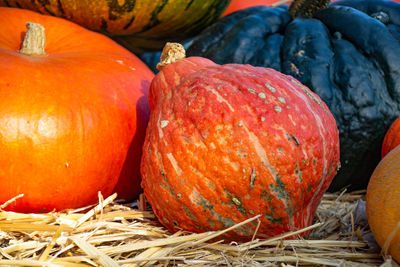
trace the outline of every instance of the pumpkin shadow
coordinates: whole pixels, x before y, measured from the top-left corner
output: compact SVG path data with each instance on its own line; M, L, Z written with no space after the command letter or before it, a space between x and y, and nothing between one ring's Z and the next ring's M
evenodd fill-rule
M25 40L26 32L27 31L24 31L20 33L20 43L19 41L20 45L19 49L21 49L23 44L24 38Z
M148 94L150 83L149 81L142 81L141 86L141 90L143 96L138 99L136 107L136 132L131 142L118 182L113 191L117 192L119 201L132 201L137 199L139 195L143 190L140 185L141 181L140 169L140 165L142 154L142 149L144 141L146 135L146 131L150 115L150 109L148 97Z

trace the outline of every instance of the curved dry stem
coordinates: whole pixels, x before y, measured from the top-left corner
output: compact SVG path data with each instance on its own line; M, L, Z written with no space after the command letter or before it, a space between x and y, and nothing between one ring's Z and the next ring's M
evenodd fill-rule
M27 31L24 38L21 48L19 52L26 55L39 56L41 56L46 55L45 50L45 31L44 27L40 24L37 23L27 22L26 27L27 27Z
M184 48L181 44L177 43L173 43L167 42L163 49L161 54L160 61L157 65L157 69L161 70L165 65L171 64L177 61L186 57L186 52Z

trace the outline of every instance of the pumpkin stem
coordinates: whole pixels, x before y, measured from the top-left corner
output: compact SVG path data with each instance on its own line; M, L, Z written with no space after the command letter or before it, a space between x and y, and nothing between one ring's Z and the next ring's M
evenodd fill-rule
M315 13L328 7L330 0L294 0L290 6L288 11L290 15L294 18L299 17L310 17L310 18L314 17Z
M42 56L46 55L44 48L45 48L45 30L43 26L37 23L28 22L26 25L27 29L21 48L19 52L26 55L38 56Z
M186 52L184 48L181 44L177 43L173 43L167 42L162 51L160 58L160 62L156 66L158 70L160 70L165 66L167 65L175 62L186 57Z

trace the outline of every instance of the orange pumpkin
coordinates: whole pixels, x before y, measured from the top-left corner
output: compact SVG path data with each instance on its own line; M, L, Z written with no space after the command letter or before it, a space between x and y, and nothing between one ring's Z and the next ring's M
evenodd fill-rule
M242 9L249 8L255 6L264 5L271 6L285 4L290 4L291 2L292 1L278 0L232 0L225 11L222 16L225 16L229 14ZM398 3L400 3L400 0L391 0ZM332 0L332 2L338 1L336 0Z
M223 14L223 16L225 16L236 11L247 8L260 5L265 5L269 6L275 4L273 3L281 2L278 0L232 0Z
M131 197L139 192L139 163L142 141L147 124L149 109L147 97L149 84L154 74L135 56L105 36L90 31L63 19L38 14L27 10L8 8L0 8L0 189L0 204L17 195L24 193L24 197L11 204L8 209L17 211L32 212L46 210L72 208L95 203L98 198L98 190L106 197L112 193L117 183L124 164L125 172L119 182L119 188L128 188ZM27 21L39 24L30 24L30 30L26 30ZM43 26L46 38L44 42Z
M377 242L381 247L384 253L384 254L389 253L396 261L400 263L400 178L400 146L397 146L382 159L374 171L368 185L366 198L366 202L368 221L372 232Z
M398 145L400 144L400 118L399 116L392 124L386 133L382 144L381 155L382 158L394 148Z

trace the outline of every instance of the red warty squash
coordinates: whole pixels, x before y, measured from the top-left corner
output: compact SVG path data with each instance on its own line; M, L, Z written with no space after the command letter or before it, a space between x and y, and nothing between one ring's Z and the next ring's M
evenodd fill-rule
M152 82L150 89L151 114L143 150L141 170L144 192L155 213L163 224L172 231L180 229L196 232L226 228L261 213L261 222L257 237L265 237L308 226L312 221L316 209L324 192L328 187L339 166L339 147L338 130L332 114L318 96L294 79L271 69L238 64L218 65L207 59L199 57L188 57L163 66ZM236 239L250 239L257 226L256 222L239 228L227 235ZM182 48L167 46L163 52L163 58L167 55L183 54ZM170 62L171 58L166 57L163 62Z
M113 192L124 164L124 171L119 182L119 188L124 188L131 198L140 191L139 170L142 144L149 115L148 88L154 75L138 58L105 36L90 31L63 19L38 14L27 10L8 8L0 8L0 173L0 204L19 194L25 195L6 208L14 211L33 212L56 209L74 208L98 202L98 190L106 197Z
M393 149L400 144L400 118L399 116L392 124L386 133L382 144L381 155L382 158Z
M128 0L122 1L100 0L47 0L43 1L27 0L0 0L0 6L16 7L33 10L41 13L65 18L87 28L104 33L111 36L115 36L116 40L133 51L138 51L151 49L161 49L167 40L177 40L195 35L197 33L218 19L229 4L230 0Z

